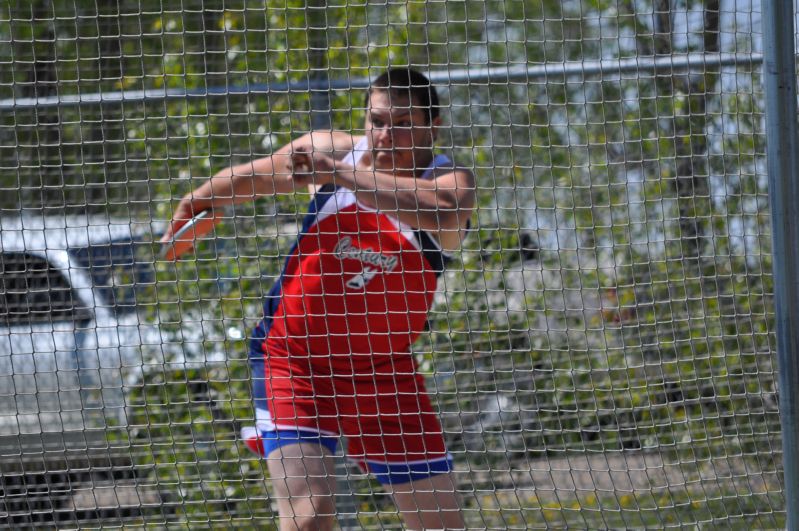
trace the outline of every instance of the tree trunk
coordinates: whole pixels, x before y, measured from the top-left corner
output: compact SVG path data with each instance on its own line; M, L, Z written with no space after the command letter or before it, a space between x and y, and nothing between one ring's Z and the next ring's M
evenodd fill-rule
M682 91L687 104L686 115L678 122L679 126L675 131L677 151L677 185L683 257L692 261L699 259L704 245L708 222L700 219L710 212L708 145L706 136L707 126L708 91L715 87L719 74L707 71L700 75L689 75L684 77L685 83ZM709 0L705 3L703 46L706 53L719 52L719 0ZM687 142L681 142L681 138L691 139Z
M670 101L671 113L667 116L672 122L671 130L663 131L662 135L671 135L675 148L675 166L674 191L677 196L682 259L697 266L704 243L708 223L700 218L709 211L709 170L706 134L707 124L708 90L715 86L719 74L706 72L702 74L659 74L656 81L658 99ZM645 23L638 27L638 53L659 56L667 56L673 53L672 0L654 0L650 30ZM704 4L703 48L706 53L718 52L720 29L719 0L707 0ZM634 13L635 5L628 2L625 7L629 13ZM677 113L682 107L683 113Z

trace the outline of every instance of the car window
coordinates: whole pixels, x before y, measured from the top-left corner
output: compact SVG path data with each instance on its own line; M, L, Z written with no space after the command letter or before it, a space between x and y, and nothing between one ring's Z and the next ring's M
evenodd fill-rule
M151 287L154 281L153 258L147 255L148 245L130 240L121 240L102 244L70 249L69 253L75 258L78 266L87 269L91 275L94 286L99 290L103 299L117 315L135 312L140 296L144 290Z
M41 323L59 321L86 321L92 318L91 309L82 304L69 283L63 272L53 267L45 258L21 252L0 252L0 326Z

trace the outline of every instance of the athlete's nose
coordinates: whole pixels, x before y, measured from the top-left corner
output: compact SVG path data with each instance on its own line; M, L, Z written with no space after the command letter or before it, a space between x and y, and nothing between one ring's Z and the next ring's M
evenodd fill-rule
M374 145L380 147L390 147L392 144L392 135L391 128L385 124L384 126L380 127L373 126L373 130L372 132Z

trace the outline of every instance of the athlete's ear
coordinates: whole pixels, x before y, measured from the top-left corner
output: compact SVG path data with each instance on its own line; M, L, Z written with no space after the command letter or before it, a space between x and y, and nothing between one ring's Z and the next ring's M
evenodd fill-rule
M441 125L442 124L442 120L441 116L436 116L438 117L434 118L431 124L431 132L433 141L437 140L438 133L438 129Z

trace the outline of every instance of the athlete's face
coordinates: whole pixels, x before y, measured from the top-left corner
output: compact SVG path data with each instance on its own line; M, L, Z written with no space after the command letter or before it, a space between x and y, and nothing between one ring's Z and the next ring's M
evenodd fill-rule
M436 128L441 121L438 117L429 124L426 110L411 104L408 97L400 97L383 90L375 89L370 95L365 124L366 135L375 170L390 171L399 175L413 175L427 167L432 160L432 149L435 138Z

